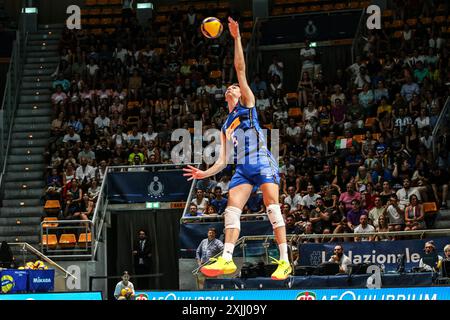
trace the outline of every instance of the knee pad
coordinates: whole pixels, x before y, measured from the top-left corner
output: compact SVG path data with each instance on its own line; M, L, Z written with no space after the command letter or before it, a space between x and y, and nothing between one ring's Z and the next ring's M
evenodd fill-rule
M284 227L285 225L284 221L279 204L272 204L267 207L267 214L273 228L274 229L281 227Z
M224 213L225 227L225 229L239 229L240 231L240 215L241 217L242 210L236 207L231 206L227 206Z

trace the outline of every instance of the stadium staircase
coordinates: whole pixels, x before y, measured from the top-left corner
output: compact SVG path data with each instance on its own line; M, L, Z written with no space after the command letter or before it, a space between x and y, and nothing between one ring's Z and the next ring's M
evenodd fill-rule
M37 32L28 35L26 62L24 68L17 109L14 120L3 188L2 203L0 210L0 240L10 242L26 242L36 248L40 242L40 225L43 212L43 206L40 200L45 186L44 175L45 167L44 154L50 135L52 108L50 100L52 81L51 75L56 69L59 59L58 45L63 25L45 25L39 27Z

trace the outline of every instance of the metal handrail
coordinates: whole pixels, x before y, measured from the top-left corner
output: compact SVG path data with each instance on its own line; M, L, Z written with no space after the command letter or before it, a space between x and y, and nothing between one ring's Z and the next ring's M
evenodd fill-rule
M182 217L181 221L183 222L187 221L192 222L198 220L212 220L216 219L223 220L225 215L221 214L217 214L215 215L211 215L195 216L189 217L191 216ZM243 214L242 213L241 218L252 218L263 217L267 217L267 213L249 213L247 214Z
M446 235L450 234L450 229L432 229L430 230L399 231L383 232L357 233L325 234L307 234L291 235L293 234L286 235L288 242L309 239L341 238L379 236L419 236L422 238L426 235L430 236L435 235ZM235 243L235 247L242 245L247 241L262 241L275 240L275 235L260 235L258 236L244 236L238 239L239 240ZM209 261L202 264L198 267L193 270L192 273L194 276L198 274L200 268L210 263ZM223 251L221 251L212 258L216 258L221 255Z
M441 112L433 129L432 134L432 145L433 155L434 159L436 159L437 149L437 140L440 129L449 111L450 105L450 97L447 97L447 99Z
M106 183L108 171L109 171L109 167L107 166L105 171L106 171L103 177L96 205L95 206L93 217L92 219L93 223L93 228L92 233L93 237L92 241L93 241L94 250L92 252L92 260L95 260L97 249L98 247L99 239L101 236L102 229L104 217L106 213L107 205L107 198L104 204L103 202L106 192L107 183ZM98 219L100 219L99 228L96 227Z
M57 269L64 273L66 277L69 276L73 277L76 281L78 278L58 264L39 251L29 244L24 242L17 242L15 243L8 243L9 246L22 246L23 249L26 249L30 251L37 256L51 265L55 266Z
M23 59L25 59L28 39L28 33L26 33L24 41L22 41L22 37L20 31L16 31L16 39L14 42L9 68L8 70L5 88L2 104L3 116L3 126L1 134L2 139L1 142L1 154L3 163L2 170L0 174L0 190L3 183L3 178L6 170L7 160L7 154L8 156L11 141L14 115L16 111L19 92L19 88L24 66ZM6 123L8 127L8 135L6 144L6 148L4 148L4 126ZM5 115L7 119L5 123Z

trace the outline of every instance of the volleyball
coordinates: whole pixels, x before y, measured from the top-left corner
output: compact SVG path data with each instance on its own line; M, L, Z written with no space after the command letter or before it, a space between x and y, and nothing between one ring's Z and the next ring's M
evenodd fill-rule
M15 284L14 281L13 277L9 275L5 275L1 277L1 285L2 293L7 293L11 291Z
M223 26L219 19L215 17L208 17L203 20L203 21L201 25L201 31L205 37L212 39L217 38L222 34L223 30Z

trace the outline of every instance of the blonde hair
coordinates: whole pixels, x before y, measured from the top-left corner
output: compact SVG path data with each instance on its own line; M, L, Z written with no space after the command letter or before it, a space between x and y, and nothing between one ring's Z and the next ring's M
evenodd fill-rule
M450 244L447 244L444 248L444 252L448 250L450 250Z

